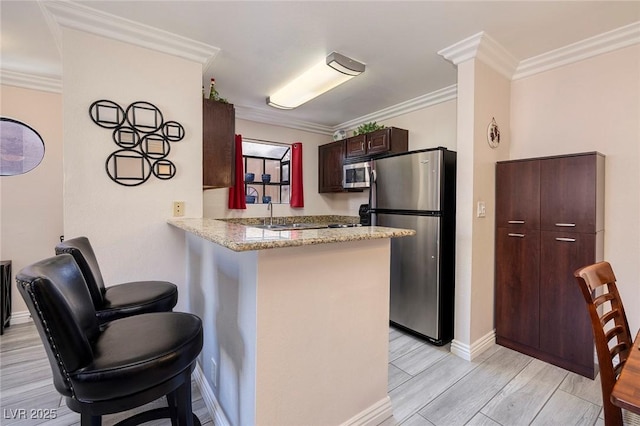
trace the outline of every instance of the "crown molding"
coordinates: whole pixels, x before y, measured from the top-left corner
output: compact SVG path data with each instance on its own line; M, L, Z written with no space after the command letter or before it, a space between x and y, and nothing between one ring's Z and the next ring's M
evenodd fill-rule
M442 89L420 96L398 104L345 122L333 127L333 130L343 129L347 130L352 129L365 122L377 121L381 121L385 120L419 110L457 98L457 85L452 85Z
M335 131L333 127L305 121L286 118L284 118L277 113L273 113L257 108L235 105L236 115L236 119L241 119L285 127L315 133L327 135L331 135Z
M62 80L58 78L54 78L41 76L8 70L4 69L0 69L0 84L10 86L56 93L62 93Z
M65 27L150 49L203 64L204 69L208 68L220 50L219 48L146 25L103 12L66 0L50 0L39 2L54 36L59 49L62 44L60 27Z
M501 45L491 37L487 33L483 31L439 51L437 53L455 65L457 65L468 60L477 58L488 65L507 78L511 79L518 65L518 60L512 55Z
M640 43L640 21L603 33L546 53L526 59L520 62L513 77L514 80L520 79L552 69L566 65L636 44Z

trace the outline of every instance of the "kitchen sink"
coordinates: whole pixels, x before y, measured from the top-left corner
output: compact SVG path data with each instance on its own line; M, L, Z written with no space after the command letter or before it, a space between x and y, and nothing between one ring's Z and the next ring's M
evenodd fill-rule
M313 223L294 223L292 224L275 224L253 225L248 225L256 228L278 231L296 230L313 229L320 229L329 227L325 224Z

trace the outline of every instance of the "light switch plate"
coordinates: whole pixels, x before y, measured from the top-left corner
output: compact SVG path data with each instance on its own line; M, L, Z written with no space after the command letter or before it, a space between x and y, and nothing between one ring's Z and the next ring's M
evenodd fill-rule
M486 211L485 202L481 201L480 200L477 204L477 216L478 218L482 218L486 217Z

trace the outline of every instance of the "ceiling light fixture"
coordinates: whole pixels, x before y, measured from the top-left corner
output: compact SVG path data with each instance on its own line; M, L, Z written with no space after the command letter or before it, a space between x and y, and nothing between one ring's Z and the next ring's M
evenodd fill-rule
M365 65L361 63L336 52L332 52L323 61L318 63L272 95L267 98L267 104L273 107L281 109L292 109L328 91L360 74L365 71Z

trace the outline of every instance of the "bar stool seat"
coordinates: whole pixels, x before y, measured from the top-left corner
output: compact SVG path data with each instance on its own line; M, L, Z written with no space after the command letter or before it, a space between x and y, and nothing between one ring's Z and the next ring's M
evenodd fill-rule
M16 276L17 286L31 313L47 354L52 371L54 385L70 409L81 414L81 425L101 425L102 415L121 412L144 405L166 395L168 407L143 412L120 422L121 425L132 425L164 417L171 417L171 425L184 426L200 425L199 420L193 415L191 405L191 375L203 344L202 321L196 316L188 313L168 312L142 314L115 320L100 326L86 283L72 255L62 254L23 268Z
M61 242L55 248L56 254L68 254L72 255L79 267L85 279L100 323L104 323L109 321L143 313L160 312L170 312L175 306L178 299L178 290L175 284L165 281L138 281L123 283L106 287L93 249L87 237L78 237Z

